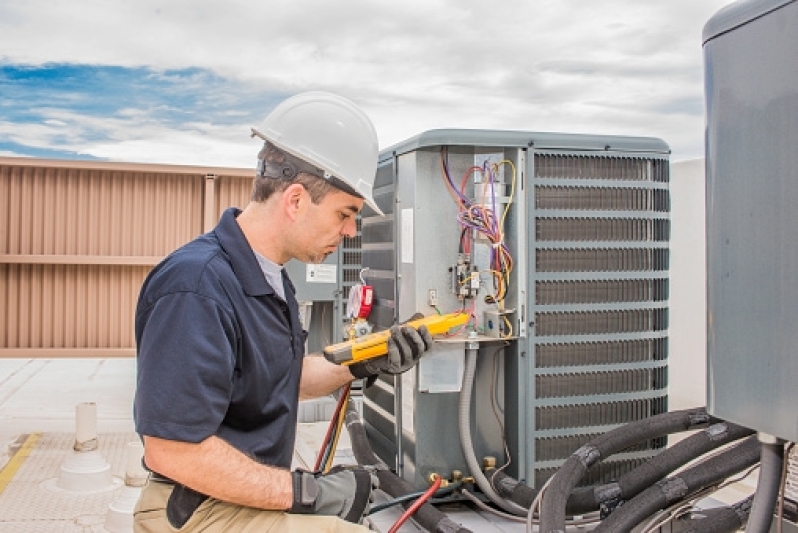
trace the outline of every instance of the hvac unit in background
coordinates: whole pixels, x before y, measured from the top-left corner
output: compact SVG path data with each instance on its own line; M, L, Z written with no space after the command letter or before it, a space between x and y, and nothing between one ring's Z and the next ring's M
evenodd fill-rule
M360 280L361 266L361 221L358 217L356 235L352 237L345 237L339 248L331 254L320 264L307 264L296 261L288 262L286 268L295 287L305 328L308 332L307 353L318 353L326 346L343 341L347 323L347 305L350 289Z
M472 444L478 457L494 456L500 466L510 460L507 472L538 488L575 449L604 431L629 422L667 411L667 358L669 229L668 146L658 139L476 130L432 130L381 152L375 196L386 217L363 213L362 259L368 283L374 287L375 303L369 320L377 331L417 313L447 313L464 308L475 316L475 326L461 340L441 340L418 368L395 379L382 379L365 391L364 418L374 451L417 487L425 487L428 473L468 472L458 435L458 411L467 344L478 348L471 412ZM657 439L620 455L590 473L587 484L614 479L663 449L666 439ZM480 224L480 217L498 226L498 235L487 235L468 228Z

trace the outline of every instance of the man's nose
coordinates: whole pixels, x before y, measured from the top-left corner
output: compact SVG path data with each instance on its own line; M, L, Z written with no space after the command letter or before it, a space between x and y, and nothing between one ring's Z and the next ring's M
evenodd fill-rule
M348 217L343 227L341 232L344 236L352 238L356 236L357 232L357 228L356 217Z

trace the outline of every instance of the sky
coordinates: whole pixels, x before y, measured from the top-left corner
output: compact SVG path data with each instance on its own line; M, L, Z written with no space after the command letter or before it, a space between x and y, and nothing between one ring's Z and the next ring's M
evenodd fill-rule
M122 1L118 0L1 0L0 5L0 155L252 168L260 143L248 135L283 98L307 90L329 90L354 100L373 119L382 149L433 128L468 128L657 137L670 144L673 162L702 157L704 138L702 28L730 0L408 0L390 2L381 0L223 0Z

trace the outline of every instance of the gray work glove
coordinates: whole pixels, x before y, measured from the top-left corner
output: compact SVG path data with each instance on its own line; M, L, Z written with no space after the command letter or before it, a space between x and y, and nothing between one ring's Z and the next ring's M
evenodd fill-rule
M292 471L293 493L293 504L288 513L300 514L334 515L353 523L360 523L368 510L373 490L378 487L378 478L368 470L362 467L349 467L338 465L325 474L298 470Z
M407 371L417 364L423 353L432 347L434 340L424 325L417 330L411 326L397 325L390 329L391 336L388 341L388 354L358 363L350 365L350 371L355 378L368 378L382 373L391 374L400 374Z

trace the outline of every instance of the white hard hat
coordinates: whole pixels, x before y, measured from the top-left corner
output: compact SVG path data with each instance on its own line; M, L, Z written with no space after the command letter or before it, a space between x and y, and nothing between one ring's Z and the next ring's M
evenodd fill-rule
M298 94L280 103L264 120L258 129L252 128L252 133L282 150L324 171L324 177L337 186L343 182L343 190L353 192L362 197L369 206L380 215L384 214L373 199L373 186L376 175L379 148L375 128L364 112L348 99L331 93L316 91L311 91Z

